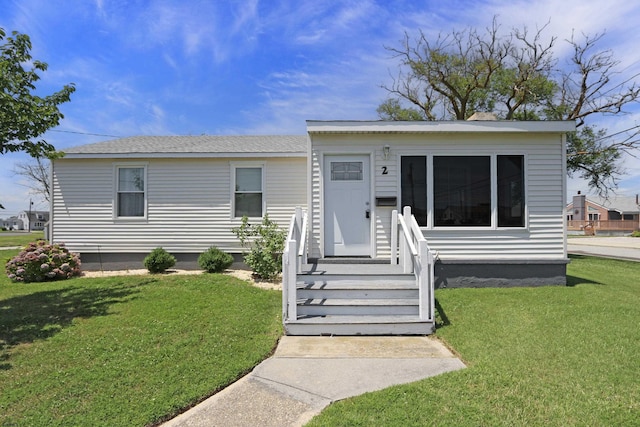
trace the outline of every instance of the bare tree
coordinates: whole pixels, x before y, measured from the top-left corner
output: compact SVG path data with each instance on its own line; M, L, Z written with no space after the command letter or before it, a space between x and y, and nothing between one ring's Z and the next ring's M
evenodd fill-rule
M36 157L33 161L16 163L13 170L14 175L24 177L27 183L28 184L23 185L30 189L32 194L41 195L48 203L50 200L50 166L47 160L43 160L42 158Z
M578 40L573 36L567 41L574 50L567 66L560 67L552 51L558 39L554 36L547 42L542 42L546 25L533 32L524 29L513 29L505 35L501 35L495 17L491 26L480 32L472 28L439 35L433 43L422 31L414 41L406 34L399 48L386 47L400 62L400 70L390 86L383 86L391 95L377 109L380 118L394 120L429 120L446 119L465 120L477 111L490 111L507 120L575 120L579 131L568 137L567 168L569 175L577 175L588 180L591 188L606 196L609 190L616 188L618 179L622 173L619 161L624 153L636 156L640 143L640 126L636 126L625 132L607 135L606 129L597 129L591 119L625 114L625 107L640 101L640 86L635 82L639 73L622 80L618 62L610 50L597 50L604 33Z

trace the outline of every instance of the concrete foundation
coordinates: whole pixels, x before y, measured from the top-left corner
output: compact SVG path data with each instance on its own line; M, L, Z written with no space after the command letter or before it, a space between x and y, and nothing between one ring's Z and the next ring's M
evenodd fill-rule
M435 288L491 287L537 286L556 285L566 285L566 266L570 260L565 260L551 261L547 260L543 261L484 260L480 261L447 261L437 260L435 267Z
M82 271L106 271L144 269L143 259L149 254L146 253L80 253ZM176 264L173 268L185 270L200 270L197 261L200 253L172 253L176 258ZM243 262L243 254L233 254L235 262Z

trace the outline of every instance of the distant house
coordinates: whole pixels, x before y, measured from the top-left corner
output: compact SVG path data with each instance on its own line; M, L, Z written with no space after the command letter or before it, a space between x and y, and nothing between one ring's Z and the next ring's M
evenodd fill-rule
M51 239L81 253L85 261L120 262L139 269L143 257L155 247L162 246L182 261L193 260L211 244L231 253L242 251L232 228L238 226L244 214L257 223L265 214L285 228L297 205L309 213L306 251L310 259L353 257L390 261L392 254L392 212L409 205L424 236L438 257L437 274L445 286L475 286L510 284L564 284L567 259L565 240L565 133L575 129L574 122L467 121L432 122L334 121L307 121L307 135L269 136L186 136L132 137L66 149L64 157L53 160Z
M587 196L579 192L573 198L572 202L566 206L566 212L569 231L582 231L592 234L598 233L625 232L629 232L640 229L640 208L638 196L632 197L627 197L612 195L607 199L596 196Z
M17 228L20 230L31 231L40 231L44 230L46 224L49 220L50 213L47 211L23 211L18 214L18 218L21 222L21 228Z
M18 218L18 216L11 216L10 218L4 219L0 221L0 227L5 230L13 231L22 230L24 229L24 225L21 219Z

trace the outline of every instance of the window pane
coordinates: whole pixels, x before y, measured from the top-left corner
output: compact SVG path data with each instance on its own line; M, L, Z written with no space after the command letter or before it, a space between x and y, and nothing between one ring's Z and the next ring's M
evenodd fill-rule
M427 226L427 186L426 163L426 156L403 156L401 159L401 208L408 206L412 207L412 212L420 226Z
M262 168L258 167L253 168L236 168L236 182L235 180L236 191L255 191L259 192L262 191Z
M235 193L235 217L240 217L244 216L253 217L262 217L262 193Z
M439 226L491 226L490 156L435 156L434 161L434 225Z
M118 193L118 216L131 217L144 216L144 193Z
M331 162L331 181L347 181L351 180L360 181L363 179L363 162Z
M118 191L144 191L144 168L118 168Z
M498 227L524 227L525 223L524 210L524 156L514 155L516 156L497 156L498 202Z

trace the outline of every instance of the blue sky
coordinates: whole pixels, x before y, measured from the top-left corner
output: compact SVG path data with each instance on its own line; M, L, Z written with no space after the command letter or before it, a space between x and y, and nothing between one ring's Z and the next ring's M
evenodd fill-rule
M633 1L561 0L511 0L463 1L371 0L349 1L295 0L200 1L192 0L0 0L0 27L29 34L33 44L32 57L50 64L37 88L46 95L73 81L77 89L70 102L61 107L66 119L44 137L58 149L131 135L238 134L304 134L306 119L377 119L376 108L387 96L381 85L390 82L390 74L396 74L397 62L383 46L397 46L405 32L414 36L420 28L429 36L469 26L485 28L496 14L505 31L512 26L527 25L532 30L549 22L546 36L559 36L555 51L561 63L570 52L564 41L572 32L594 34L606 30L607 34L600 47L611 49L620 62L621 78L640 72L640 34L636 27L640 19L640 6ZM30 160L26 155L6 154L0 157L0 202L7 208L0 215L6 217L28 208L29 197L33 197L35 208L46 209L47 205L29 192L11 172L15 163ZM639 159L627 158L624 165L629 175L620 184L620 193L631 196L640 191ZM602 125L613 132L640 124L640 108L634 107L630 115L603 119ZM578 180L569 180L568 195L588 187Z

